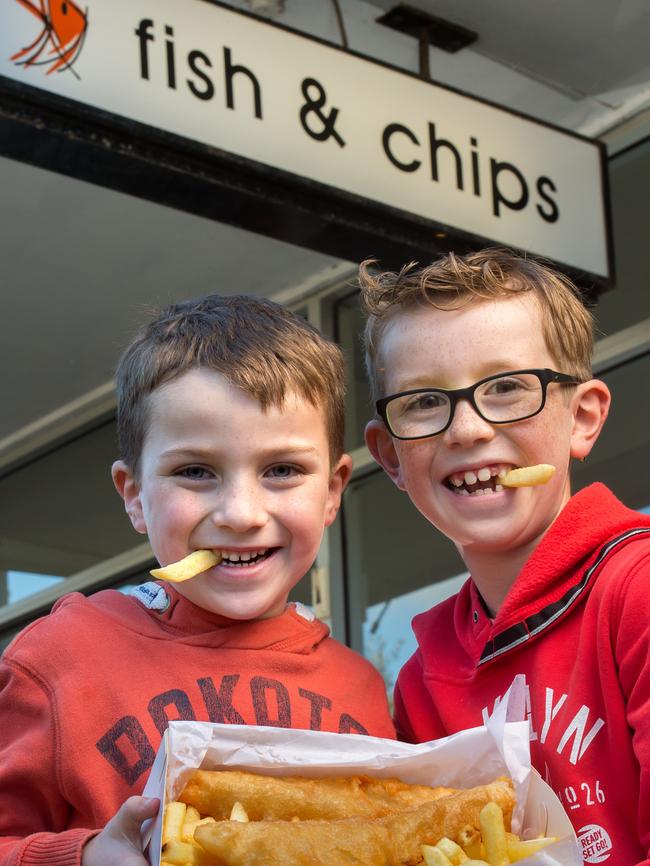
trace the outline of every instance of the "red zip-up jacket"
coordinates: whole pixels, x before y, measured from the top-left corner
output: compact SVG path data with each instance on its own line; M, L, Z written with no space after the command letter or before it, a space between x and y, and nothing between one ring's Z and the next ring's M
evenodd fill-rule
M131 598L110 589L87 598L75 592L61 599L50 614L25 629L6 650L0 665L0 865L5 866L79 866L82 847L96 828L101 828L129 796L141 793L168 720L183 719L348 732L395 738L382 678L367 661L330 637L328 628L302 607L290 605L281 616L254 622L237 622L210 614L178 595L172 588L148 582Z
M555 790L576 830L586 863L607 863L616 866L650 865L650 521L650 516L625 508L603 484L595 484L574 495L515 580L495 619L491 620L471 579L450 599L414 618L413 625L419 648L399 674L395 694L395 721L401 738L419 743L482 724L518 673L526 676L533 765Z

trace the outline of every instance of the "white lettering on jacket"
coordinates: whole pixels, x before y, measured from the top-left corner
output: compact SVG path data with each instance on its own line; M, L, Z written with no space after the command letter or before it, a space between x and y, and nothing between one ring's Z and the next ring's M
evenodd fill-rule
M571 763L575 765L582 756L595 737L599 730L603 727L605 723L603 719L598 718L585 736L586 727L589 715L589 708L583 705L574 717L565 731L558 745L557 750L558 754L561 754L565 746L573 734L574 740L569 759Z
M544 699L544 720L539 739L541 744L546 743L551 733L559 735L559 740L556 747L557 754L562 754L570 740L574 739L568 756L570 763L575 765L583 756L599 732L605 726L605 721L598 716L587 731L590 714L590 708L583 704L563 728L557 728L564 720L556 721L558 715L567 702L569 696L565 692L555 701L553 688L546 687ZM534 716L529 686L526 685L526 715L531 725L530 739L535 740L539 736L535 733ZM486 705L481 711L484 725L490 715L489 709ZM497 696L494 701L492 713L496 710L502 700L502 696Z
M551 723L555 718L557 714L564 704L567 698L567 694L563 694L556 705L553 707L553 689L547 687L545 691L545 708L544 723L540 739L541 744L546 742Z
M535 730L533 719L530 688L528 684L525 685L526 717L530 724L530 741L537 740L538 736ZM484 707L482 711L483 724L486 724L490 714L488 708ZM496 696L493 706L492 713L496 711L501 702L502 698L501 696Z

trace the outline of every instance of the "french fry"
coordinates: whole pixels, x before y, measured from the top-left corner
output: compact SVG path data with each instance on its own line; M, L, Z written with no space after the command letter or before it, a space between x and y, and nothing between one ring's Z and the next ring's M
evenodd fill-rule
M506 487L513 487L536 486L544 484L548 482L555 472L555 467L549 464L539 464L534 466L518 468L508 471L497 479L498 483Z
M193 823L197 822L202 818L197 808L191 805L187 805L185 816L184 823Z
M453 866L459 866L464 863L469 859L468 856L462 848L455 842L447 837L444 837L436 843L435 847L439 848L451 862Z
M244 807L241 803L237 801L233 805L229 818L229 820L234 821L244 822L245 823L249 821L249 817Z
M181 832L181 841L192 844L193 842L194 830L199 824L198 820L195 822L186 822L182 825Z
M512 864L528 857L550 844L557 841L557 837L545 837L528 840L523 840L516 838L512 840L508 839L507 846L508 856Z
M497 804L491 802L483 807L479 815L479 822L487 860L491 866L509 866L509 862L503 813Z
M421 848L422 853L426 866L453 866L452 862L439 847L423 844Z
M222 558L220 554L210 550L197 550L180 560L163 567L151 570L150 574L156 578L172 582L181 582L189 579L220 563Z
M473 859L465 861L464 866L492 866L484 860L476 859Z
M189 843L174 839L165 845L162 852L162 856L165 862L173 866L204 866L209 860L203 849Z
M208 817L200 818L195 821L189 822L185 822L182 827L181 836L182 841L194 843L194 834L196 827L211 823L215 823L215 819L209 815Z
M163 815L162 842L163 846L172 841L180 841L181 838L182 826L184 822L187 808L185 804L175 801L166 804Z

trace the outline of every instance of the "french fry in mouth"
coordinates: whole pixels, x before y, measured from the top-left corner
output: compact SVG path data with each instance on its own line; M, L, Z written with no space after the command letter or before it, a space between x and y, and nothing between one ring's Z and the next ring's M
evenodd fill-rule
M197 550L180 560L163 567L151 570L150 573L153 577L171 582L181 582L189 579L220 563L222 558L221 554L207 549L205 550Z
M499 476L498 483L506 487L513 487L536 486L544 484L548 482L555 472L555 467L549 464L540 464L532 466L519 468L506 472L504 476Z

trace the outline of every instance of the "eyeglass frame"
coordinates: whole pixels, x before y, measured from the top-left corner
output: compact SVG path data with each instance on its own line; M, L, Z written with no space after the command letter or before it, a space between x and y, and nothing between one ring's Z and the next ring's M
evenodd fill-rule
M546 368L506 371L486 377L465 388L455 389L447 389L431 387L412 389L392 394L377 400L374 407L393 438L405 441L410 441L434 437L444 432L452 425L457 403L462 399L466 399L480 418L490 424L510 424L529 419L542 412L546 403L548 385L553 383L564 384L582 384L582 380L575 377ZM474 394L477 388L489 381L518 374L533 374L537 376L542 387L542 398L540 407L534 412L516 419L507 421L492 421L485 417L479 408L475 400ZM445 426L436 432L414 436L402 436L393 432L388 416L387 409L388 404L394 399L411 395L431 392L444 394L449 400L449 418Z

